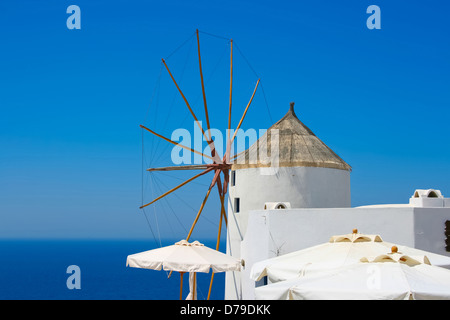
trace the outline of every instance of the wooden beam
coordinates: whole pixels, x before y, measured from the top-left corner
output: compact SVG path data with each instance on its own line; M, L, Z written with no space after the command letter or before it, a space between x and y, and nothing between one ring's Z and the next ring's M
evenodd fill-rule
M146 170L149 171L164 171L183 170L205 170L210 168L217 169L225 170L225 171L229 170L231 166L230 164L218 163L214 163L212 164L193 165L177 166L170 166L166 167L150 168Z
M202 89L203 99L204 103L205 113L207 125L209 141L211 141L211 135L209 117L208 113L206 97L205 90L203 74L202 69L201 57L200 44L198 28L196 31L198 48L198 52L199 66L200 74Z
M183 166L172 166L166 167L150 168L146 170L151 172L155 171L165 171L184 170L204 170L208 168L208 166L206 165L187 165Z
M215 175L211 184L202 203L194 221L186 238L186 242L187 241L190 239L190 235L191 236L195 226L203 210L211 191L214 186L215 182L216 184L218 174L220 173L220 170L216 170Z
M162 61L166 68L172 80L177 88L185 103L193 117L195 121L199 127L206 140L209 141L206 135L204 130L201 125L198 119L192 109L190 105L185 96L181 90L172 74L169 69L164 59L162 59Z
M205 139L208 143L211 148L211 150L215 150L214 143L210 138L208 138L198 119L192 109L190 105L185 96L181 90L167 65L164 59L162 59L162 61L166 68L172 80L177 88L185 103L202 133ZM214 157L213 161L217 163L221 163L222 161L220 157L216 154L212 157ZM209 119L206 121L209 122Z
M222 218L226 220L226 215L223 203L224 203L224 195L222 196L220 196L221 202L222 204L220 217L219 226L217 238L216 247L216 251L219 251L220 239L221 235L222 223ZM210 300L210 294L211 294L214 277L214 272L212 272L211 277L209 289L208 293L207 300Z
M213 170L215 168L209 168L204 171L187 180L174 188L168 191L162 195L150 202L140 207L140 209L141 209L150 205L164 197L180 188L193 180Z
M246 107L242 116L236 129L232 138L228 143L226 152L225 159L229 159L229 155L230 153L231 147L239 129L242 124L243 121L254 97L258 86L260 81L260 79L258 79L252 95Z
M180 300L182 300L183 284L183 278L184 272L180 272Z
M230 81L229 100L229 108L228 127L228 132L227 139L229 142L230 138L231 123L232 105L232 93L233 73L233 40L230 40L230 51L231 49L230 58ZM226 157L226 162L230 161L229 160L229 154L227 159Z
M260 81L260 79L259 78L256 84L255 88L251 97L246 107L238 125L235 131L232 139L231 140L231 144L232 144L235 138L237 133L241 126L243 121L255 95L256 91Z
M189 147L183 145L165 137L161 135L142 125L140 125L140 127L157 136L157 137L161 138L170 143L185 149L202 156L213 161L214 161L214 158L211 157L193 149Z

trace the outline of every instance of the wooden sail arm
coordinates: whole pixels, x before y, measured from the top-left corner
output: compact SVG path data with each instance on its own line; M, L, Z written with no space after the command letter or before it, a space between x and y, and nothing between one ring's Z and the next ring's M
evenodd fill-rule
M150 168L146 170L151 172L154 171L167 171L186 170L204 170L208 169L208 166L206 165L186 165L182 166L172 166L164 167Z
M216 170L214 177L211 184L208 189L207 193L202 203L194 221L186 238L187 242L189 240L191 236L197 222L201 214L209 196L211 192L212 188L213 188L217 181L217 179L220 173L220 170Z
M139 126L144 129L162 139L170 143L185 149L202 156L213 161L215 160L215 159L211 157L193 149L189 147L183 145L165 137L161 135L142 125Z
M230 157L233 161L243 154L244 154L246 150L242 151L234 155L232 156L234 157Z
M206 96L202 69L201 56L200 45L199 32L197 28L196 32L197 38L198 52L199 66L201 82L203 99L204 103L206 121L207 125L208 133L208 141L211 141L211 131L209 118L207 106Z
M230 142L231 119L232 111L232 93L233 73L233 40L230 40L230 81L229 100L229 111L228 122L228 126L227 145L229 140ZM229 154L225 153L224 158L224 162L229 162Z
M260 79L258 79L256 84L252 95L245 109L243 114L235 131L232 138L228 141L227 147L226 154L224 157L224 159L229 159L230 149L231 151L231 146L237 134L237 133L241 126L243 121L255 95L257 89L260 81Z
M151 168L147 169L147 171L167 171L186 170L205 170L209 168L220 169L227 169L231 166L227 164L215 163L213 164L208 164L194 165L174 166Z
M187 99L180 88L172 74L166 63L164 59L162 59L162 61L166 68L171 78L179 92L185 102L185 103L202 133L205 138L206 141L209 141L208 136L207 138L206 134L199 121L192 109Z
M164 59L162 59L162 61L166 68L171 78L179 92L185 102L185 103L193 117L196 123L200 129L205 139L208 143L211 149L211 151L215 150L214 143L211 139L211 137L208 138L206 134L197 117L191 107L187 99L180 88L172 74L166 63ZM220 157L216 154L214 157L213 161L219 163L222 161ZM205 110L207 114L206 99L206 96L204 96L205 106ZM207 117L208 131L210 131L209 124L209 119L208 114ZM203 92L204 90L204 86L202 81Z
M177 186L158 197L149 203L146 204L141 206L140 209L141 209L150 205L164 197L180 188L188 183L209 172L213 170L215 168L209 168L189 179Z
M216 246L216 250L219 251L220 244L220 240L222 227L222 218L224 218L226 224L227 224L226 217L226 215L223 203L224 201L224 196L222 196L220 197L222 205L221 208L221 212L220 216L218 233L217 237ZM209 289L208 293L207 300L210 300L210 296L211 294L214 277L214 272L212 272L211 277Z
M260 79L258 79L254 90L252 95L246 107L238 125L231 140L231 144L232 144L235 138L237 133L241 126L243 121L255 95L257 89L260 81Z
M232 165L235 160L240 156L244 154L247 150L243 150L245 151L242 151L238 153L233 155L232 158L230 155L228 159L226 157L227 155L225 154L223 158L223 162L227 164ZM231 154L231 151L230 152Z

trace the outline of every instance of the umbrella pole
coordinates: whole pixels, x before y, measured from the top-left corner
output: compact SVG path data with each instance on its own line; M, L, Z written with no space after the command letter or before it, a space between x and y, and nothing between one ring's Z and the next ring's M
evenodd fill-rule
M208 293L207 300L210 300L210 296L212 288L214 276L214 272L212 272L211 277L211 279Z
M183 284L183 278L184 272L180 272L180 300L182 300Z
M194 272L194 278L193 282L194 280L193 287L193 300L197 300L196 287L196 272Z
M223 205L224 196L220 196L222 203L222 208L220 218L218 234L217 239L216 247L216 251L219 251L220 240L222 224L222 217L225 218L225 211ZM210 300L210 296L212 288L214 276L214 272L212 272L211 277L209 289L208 293L207 300Z

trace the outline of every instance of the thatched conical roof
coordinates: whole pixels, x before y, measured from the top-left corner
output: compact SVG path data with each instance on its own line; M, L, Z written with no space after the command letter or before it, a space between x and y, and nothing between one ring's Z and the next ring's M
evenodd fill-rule
M338 169L350 171L351 167L334 152L324 143L305 125L298 119L294 111L294 103L291 103L290 109L285 116L269 128L264 135L247 150L237 157L231 169L238 169L264 167L268 167L273 166L270 156L273 148L272 143L278 146L278 167L320 167ZM279 139L271 139L271 129L278 129ZM276 157L276 150L274 154Z

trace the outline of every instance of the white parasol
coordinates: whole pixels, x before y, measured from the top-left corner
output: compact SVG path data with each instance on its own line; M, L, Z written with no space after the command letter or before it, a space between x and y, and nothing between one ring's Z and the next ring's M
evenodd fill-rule
M324 271L311 276L306 276L280 282L256 288L255 293L256 299L272 299L304 300L315 299L326 300L330 299L337 300L376 300L380 299L387 300L408 299L423 300L450 299L450 270L430 265L427 257L412 257L394 252L375 257L365 257L358 263Z
M358 233L357 228L350 234L334 236L330 238L329 242L259 262L254 264L251 271L251 278L257 282L266 275L271 283L282 281L331 269L350 265L359 262L362 257L369 256L376 256L381 255L389 251L395 244L383 241L379 235L370 235ZM427 256L431 263L437 266L450 267L450 257L440 255L404 246L397 245L398 251L405 255L412 256Z
M214 273L229 271L235 271L240 270L240 261L230 256L205 246L197 241L190 243L185 240L181 240L173 245L143 252L130 255L127 258L126 265L130 267L158 270L175 271L180 272L181 276L180 300L182 292L182 277L185 272L190 272L190 292L188 299L196 299L196 288L195 273L199 272L208 273L211 268Z

